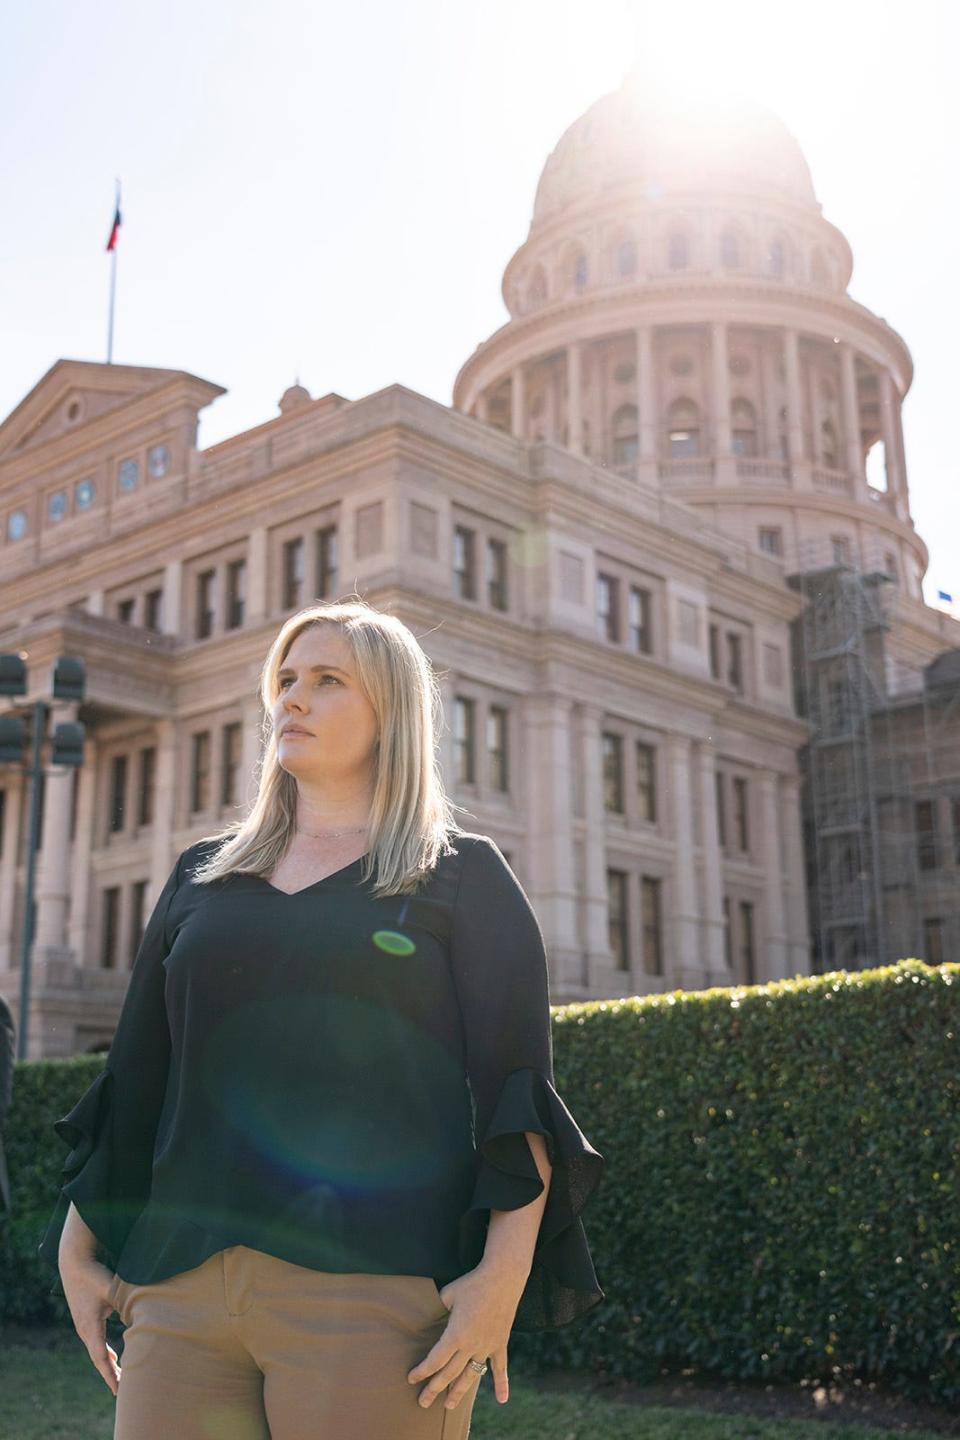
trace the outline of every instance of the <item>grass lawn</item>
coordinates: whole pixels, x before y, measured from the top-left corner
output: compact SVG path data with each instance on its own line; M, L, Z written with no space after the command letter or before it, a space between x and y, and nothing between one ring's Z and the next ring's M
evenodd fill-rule
M918 1440L947 1435L960 1436L960 1417L929 1407L917 1407L878 1392L813 1394L798 1387L740 1387L695 1385L687 1381L663 1381L646 1388L573 1375L529 1377L511 1373L511 1397L505 1406L497 1405L488 1375L483 1378L473 1413L471 1440L842 1440L887 1440L906 1433ZM11 1325L0 1329L0 1435L5 1440L112 1440L115 1401L107 1386L92 1366L82 1344L70 1328L35 1329Z

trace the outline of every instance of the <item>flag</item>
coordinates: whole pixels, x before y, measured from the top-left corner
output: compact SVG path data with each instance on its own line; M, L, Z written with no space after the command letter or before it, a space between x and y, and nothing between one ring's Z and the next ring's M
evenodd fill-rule
M938 599L943 601L952 602L953 598L951 594L943 590L938 590Z
M115 249L117 241L118 233L121 223L121 214L119 204L117 202L110 235L106 247L107 252Z

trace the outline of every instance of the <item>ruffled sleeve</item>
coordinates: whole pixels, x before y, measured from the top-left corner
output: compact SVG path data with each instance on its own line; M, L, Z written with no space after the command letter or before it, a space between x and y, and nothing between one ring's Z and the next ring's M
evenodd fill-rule
M155 1138L166 1087L170 1054L170 1038L165 1006L163 961L168 952L167 914L180 880L181 855L166 881L149 920L135 958L117 1026L104 1068L68 1113L52 1124L57 1136L71 1148L63 1163L61 1191L37 1254L58 1273L50 1294L64 1295L58 1265L59 1242L71 1201L105 1252L104 1262L114 1269L126 1239L149 1196Z
M470 1267L482 1258L491 1210L518 1210L537 1198L544 1189L525 1131L544 1134L552 1174L530 1272L514 1317L513 1330L528 1331L559 1328L580 1317L606 1297L597 1280L581 1214L600 1181L604 1159L584 1135L555 1087L547 962L542 934L530 902L499 849L488 836L474 838L464 860L455 906L451 959L464 1028L468 1080L475 1110L477 1169L471 1202L461 1221L461 1260Z

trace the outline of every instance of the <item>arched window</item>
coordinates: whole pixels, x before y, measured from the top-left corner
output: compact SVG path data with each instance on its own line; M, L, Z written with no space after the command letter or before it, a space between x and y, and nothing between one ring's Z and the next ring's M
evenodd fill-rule
M686 399L681 399L674 402L668 411L667 424L668 451L671 458L680 458L700 455L700 421L699 410L695 403Z
M637 247L634 239L627 237L620 242L617 254L617 263L618 275L623 278L635 275L637 268Z
M740 250L739 239L736 232L728 230L722 233L720 247L720 257L722 265L727 268L737 268L740 264Z
M580 251L575 255L572 270L572 277L574 289L581 292L588 284L588 265L587 258L584 252Z
M838 468L837 432L831 420L825 420L821 426L821 463L828 468Z
M776 277L782 277L785 270L785 251L783 241L779 238L775 238L770 245L768 253L768 269L770 274Z
M631 465L638 459L638 414L636 406L629 404L621 405L615 412L612 421L612 441L613 465Z
M532 276L529 289L529 300L532 305L541 305L547 300L548 292L546 274L542 266L538 265L535 269Z
M826 287L829 282L829 277L826 263L822 252L818 249L814 249L811 256L810 265L811 280L815 285Z
M756 413L752 404L745 399L739 398L733 401L731 408L732 448L735 455L748 457L758 454Z
M687 235L682 232L675 232L669 236L668 249L668 261L670 269L686 269L689 264L689 245Z

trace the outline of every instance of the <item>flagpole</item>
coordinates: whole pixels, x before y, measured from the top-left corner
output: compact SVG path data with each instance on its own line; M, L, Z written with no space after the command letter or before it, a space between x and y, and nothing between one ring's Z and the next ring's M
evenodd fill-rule
M112 362L116 275L117 247L114 243L111 253L111 278L108 333L108 349L107 364ZM120 200L120 180L116 179L116 209L119 210Z

